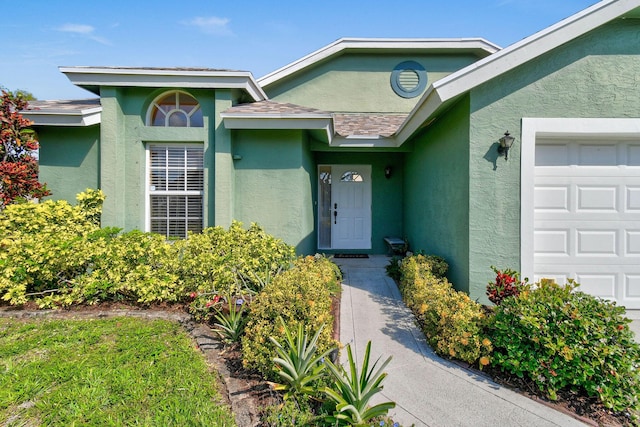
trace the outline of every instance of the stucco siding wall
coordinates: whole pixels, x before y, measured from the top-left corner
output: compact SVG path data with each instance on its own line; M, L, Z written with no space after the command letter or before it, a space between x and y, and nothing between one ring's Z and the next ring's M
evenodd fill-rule
M470 149L470 204L469 208L471 297L486 301L484 293L486 284L493 276L490 265L520 269L520 127L522 117L640 117L640 20L626 19L609 24L485 84L472 91L471 96ZM508 161L497 157L497 141L507 129L517 138Z
M258 223L269 233L296 247L298 253L312 253L315 242L313 237L314 229L313 225L314 219L312 203L312 177L309 172L311 168L307 144L302 131L234 131L234 154L243 158L234 161L235 171L234 217L247 225L252 222Z
M333 112L383 112L408 113L414 106L419 97L408 99L401 97L394 92L390 83L391 73L397 64L411 59L422 65L427 71L427 85L477 60L473 55L385 55L347 54L317 66L292 78L277 83L265 88L271 99L281 102L287 102Z
M99 151L100 129L98 125L80 128L42 127L36 127L40 143L39 160L39 181L45 183L53 194L49 197L56 200L66 200L74 204L77 194L84 191L88 188L95 189L99 188Z
M469 99L465 98L452 108L427 131L418 136L413 142L413 152L407 154L405 165L405 217L405 234L409 239L413 250L423 250L430 254L443 256L450 265L448 277L457 289L467 291L469 280L468 264L469 258L469 204L469 177L468 173L469 155Z
M213 152L208 148L214 132L209 127L210 118L215 112L215 94L211 91L187 91L199 101L204 114L204 127L198 128L163 127L145 126L147 109L154 98L168 90L164 89L132 88L102 88L101 95L102 111L101 138L104 142L101 146L101 186L107 197L105 201L102 219L104 225L121 227L126 230L137 229L144 230L146 225L145 211L146 203L145 195L146 171L146 147L150 144L171 144L192 143L203 144L205 151L205 180L209 180L208 192L213 193L213 189L210 170L212 169ZM213 200L205 196L205 226L212 225Z
M386 152L377 153L355 152L316 152L316 163L324 165L338 164L351 165L371 165L372 173L372 204L371 208L372 220L372 246L371 253L378 254L383 254L388 251L383 239L387 236L404 238L403 229L403 177L404 161L402 153ZM386 179L384 173L386 166L391 166L392 170L391 178ZM317 205L317 199L314 199L314 210ZM314 175L314 180L317 179L317 171Z

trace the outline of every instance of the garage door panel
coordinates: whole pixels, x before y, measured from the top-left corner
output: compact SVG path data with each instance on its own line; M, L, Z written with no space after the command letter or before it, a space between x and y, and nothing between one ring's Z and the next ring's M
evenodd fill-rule
M534 233L534 246L536 255L542 255L569 256L569 240L570 230L566 229L536 229Z
M626 198L625 203L626 211L634 213L640 212L640 186L626 186Z
M579 167L586 167L595 166L599 167L614 166L618 166L618 153L617 145L608 143L610 144L578 144L577 149L578 158L577 165Z
M580 285L579 289L583 292L603 298L610 299L614 299L618 296L619 292L616 292L616 285L617 279L616 274L605 274L601 273L593 274L586 273L582 274L576 274L576 280Z
M624 255L630 257L640 257L640 230L626 230L625 237L625 251Z
M640 274L626 274L625 277L625 286L624 288L625 298L629 299L634 298L640 300Z
M535 194L534 198L535 204L534 208L538 211L548 210L555 211L561 211L565 213L569 211L569 186L551 186L541 185L535 187Z
M576 256L604 256L608 257L613 256L618 256L617 239L617 230L599 230L577 229L576 234L577 241L576 248Z
M536 144L536 157L534 199L534 276L536 280L545 277L563 282L569 277L581 284L581 290L600 297L614 300L630 308L640 308L640 144L636 141L547 141Z
M577 203L576 209L578 212L583 211L593 211L591 210L601 211L618 212L617 186L602 186L576 185Z
M627 160L628 158L627 164L628 166L639 167L640 167L640 144L636 145L637 144L629 144L627 148Z

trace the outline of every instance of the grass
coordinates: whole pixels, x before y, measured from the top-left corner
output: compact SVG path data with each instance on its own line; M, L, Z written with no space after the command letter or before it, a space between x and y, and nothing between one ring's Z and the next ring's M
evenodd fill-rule
M208 369L200 352L191 339L177 323L161 320L148 320L122 317L113 319L79 320L30 320L0 319L0 425L10 426L57 425L85 425L108 426L132 425L151 426L235 426L232 413L221 401L215 376Z

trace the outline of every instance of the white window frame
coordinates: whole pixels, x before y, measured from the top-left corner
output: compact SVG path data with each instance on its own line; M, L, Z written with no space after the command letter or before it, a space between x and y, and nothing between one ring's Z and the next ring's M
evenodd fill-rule
M180 112L186 116L187 122L186 127L191 128L191 116L202 109L198 100L192 95L187 92L176 90L162 93L153 100L147 109L146 122L146 126L153 126L152 119L152 114L155 108L156 109L164 114L164 127L176 127L176 126L169 126L169 120L171 115L177 112ZM186 111L180 108L179 99L178 94L184 94L198 101L197 106L187 113ZM176 108L173 109L165 113L158 103L160 101L172 95L175 97L175 102ZM195 127L204 127L202 126L192 126ZM157 127L163 127L161 126L154 126ZM184 126L177 126L180 127Z
M161 147L162 148L177 148L181 149L194 148L199 148L203 150L203 163L202 167L204 180L204 143L162 143L148 142L145 147L145 231L151 232L151 196L155 195L162 196L200 196L202 200L202 210L201 214L202 224L202 228L206 227L204 215L204 190L207 184L203 181L203 190L171 190L151 191L151 156L150 154L153 148ZM170 237L165 234L168 239Z

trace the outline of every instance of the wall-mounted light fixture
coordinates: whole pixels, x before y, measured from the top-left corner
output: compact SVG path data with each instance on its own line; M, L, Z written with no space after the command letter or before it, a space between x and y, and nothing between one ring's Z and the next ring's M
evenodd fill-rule
M391 177L392 171L392 167L389 165L385 167L384 172L385 178L389 179Z
M512 145L515 140L515 138L507 131L506 131L503 137L502 136L499 140L500 145L498 147L498 151L499 155L503 155L504 153L505 161L508 159L508 152Z

